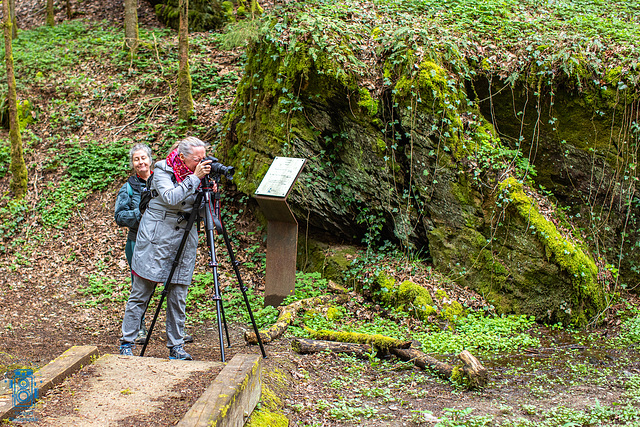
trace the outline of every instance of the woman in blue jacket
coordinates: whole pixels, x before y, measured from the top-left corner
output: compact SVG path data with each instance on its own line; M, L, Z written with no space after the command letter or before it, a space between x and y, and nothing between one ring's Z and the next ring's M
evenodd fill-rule
M129 153L130 166L135 173L129 177L127 181L120 189L117 196L115 207L115 221L119 226L128 227L129 230L125 247L125 253L127 261L130 267L135 246L137 234L141 218L141 214L139 210L139 205L141 193L145 190L148 178L152 175L151 167L153 160L152 150L145 144L140 143L133 146ZM146 329L143 316L141 321L139 334L135 341L142 344L146 339Z

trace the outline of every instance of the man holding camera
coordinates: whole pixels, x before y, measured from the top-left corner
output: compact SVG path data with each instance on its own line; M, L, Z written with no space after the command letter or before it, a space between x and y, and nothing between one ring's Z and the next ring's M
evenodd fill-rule
M150 189L154 194L141 220L132 261L132 270L133 278L132 291L126 306L122 327L122 336L120 340L120 354L133 356L134 341L138 333L141 318L144 313L157 284L165 282L168 277L181 241L187 231L188 237L170 283L167 299L166 318L167 345L172 359L193 360L185 350L183 333L186 317L185 311L187 294L195 266L198 237L195 222L190 231L185 230L201 180L211 172L211 160L205 160L207 144L195 137L187 137L179 142L165 160L155 163L154 176Z

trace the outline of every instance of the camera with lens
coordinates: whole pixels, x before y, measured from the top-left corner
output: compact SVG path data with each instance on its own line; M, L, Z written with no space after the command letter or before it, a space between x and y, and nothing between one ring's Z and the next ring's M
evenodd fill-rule
M217 181L219 181L220 176L225 176L225 179L232 180L234 175L235 171L234 167L230 166L226 166L218 162L217 158L211 156L207 156L200 161L203 162L208 160L212 161L210 162L211 170L207 176Z

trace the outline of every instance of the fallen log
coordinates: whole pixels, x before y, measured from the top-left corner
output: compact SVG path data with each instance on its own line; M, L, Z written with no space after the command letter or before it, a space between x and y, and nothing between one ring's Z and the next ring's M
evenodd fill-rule
M351 343L367 344L373 346L376 351L387 351L392 348L408 348L412 345L410 341L404 341L378 334L367 334L351 332L347 332L324 330L316 331L306 328L307 332L315 339Z
M403 360L412 362L421 369L433 371L442 378L461 384L470 389L475 389L485 387L488 381L488 372L474 356L467 350L462 351L457 357L463 362L462 366L454 366L436 359L414 348L387 347L388 352ZM291 343L293 350L301 354L306 354L327 351L350 354L360 357L368 357L374 349L373 342L365 343L343 342L323 340L295 338ZM368 334L349 334L353 336L365 336ZM323 334L311 330L319 336ZM319 331L326 332L338 333L332 331ZM405 343L396 339L400 343Z
M468 388L482 388L488 383L488 371L469 351L465 350L458 355L458 357L463 363L462 369L469 383L467 385Z
M463 362L463 366L452 366L446 363L440 361L414 348L405 349L397 348L391 348L389 352L406 361L412 361L414 364L422 369L429 369L433 371L443 378L463 384L467 388L472 389L481 388L485 386L488 380L488 372L476 358L471 353L466 350L462 351L457 357Z
M298 353L303 354L307 354L325 351L329 351L339 353L351 354L360 357L366 357L372 352L372 347L367 344L345 343L331 341L296 338L291 342L292 349Z
M390 353L406 361L412 361L417 366L422 369L430 369L434 371L443 378L448 379L451 377L453 371L453 367L446 363L440 361L414 348L403 349L395 348L391 348Z
M337 298L339 302L347 294L338 295L327 294L317 297L313 297L296 301L286 306L279 308L280 313L276 322L266 330L259 331L261 339L263 343L268 343L281 336L296 317L299 310L324 305ZM245 341L250 344L257 344L257 338L254 330L247 330L244 335ZM338 290L339 288L333 288Z

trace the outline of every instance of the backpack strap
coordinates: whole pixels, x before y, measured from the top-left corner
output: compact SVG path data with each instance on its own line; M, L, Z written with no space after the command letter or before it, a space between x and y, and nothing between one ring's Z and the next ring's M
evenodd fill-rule
M133 196L133 190L129 182L126 183L127 187L127 192L130 198L131 197Z
M128 178L127 183L134 189L138 192L142 192L142 185L138 179L135 175L133 175ZM129 194L132 195L132 193Z

